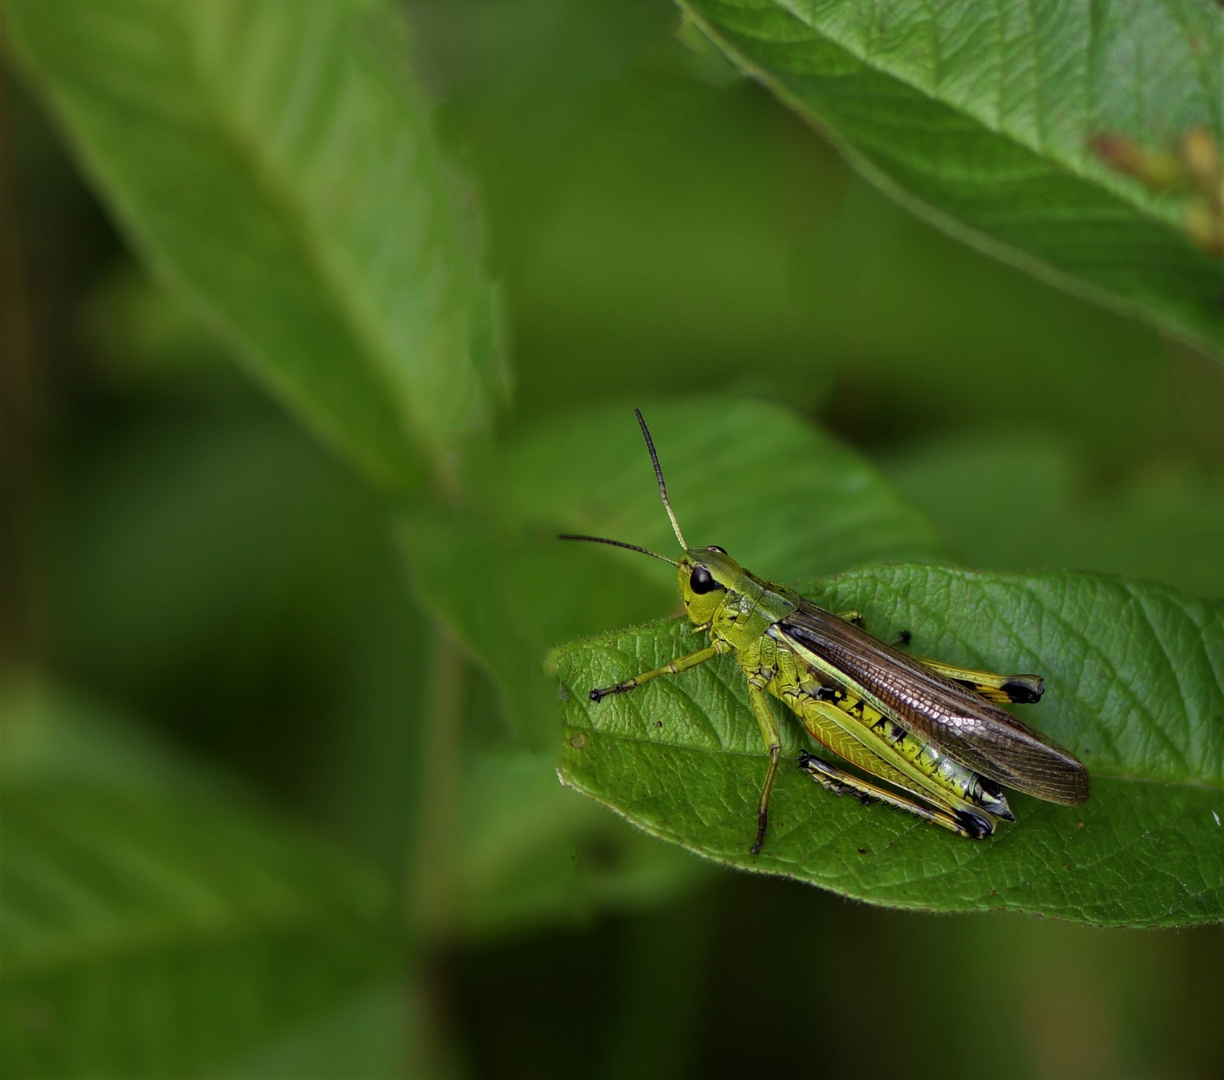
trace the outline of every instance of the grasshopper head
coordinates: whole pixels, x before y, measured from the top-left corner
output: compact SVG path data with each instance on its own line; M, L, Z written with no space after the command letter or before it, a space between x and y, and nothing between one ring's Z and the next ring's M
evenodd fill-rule
M722 548L715 545L697 548L688 547L669 499L662 471L652 439L640 411L635 411L652 462L662 502L684 555L678 561L648 549L622 541L586 535L562 534L561 539L596 542L633 550L670 563L677 567L679 588L687 613L696 626L710 624L729 593L735 593L745 580L745 572Z
M687 614L696 626L709 623L725 599L729 590L733 590L743 572L739 564L718 546L688 549L677 565L678 583Z

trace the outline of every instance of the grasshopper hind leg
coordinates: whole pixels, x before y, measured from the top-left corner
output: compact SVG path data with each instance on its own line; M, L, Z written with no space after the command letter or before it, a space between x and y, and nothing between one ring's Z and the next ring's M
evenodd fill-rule
M831 764L816 756L805 751L799 756L799 767L808 773L815 781L838 795L854 794L863 805L878 801L913 814L967 838L980 839L992 835L994 831L994 822L990 816L963 810L952 811L927 806L865 780Z
M916 660L937 673L955 681L990 701L997 703L1029 704L1039 702L1044 692L1044 682L1040 676L1029 674L1017 674L1005 675L954 666L927 657L915 656ZM837 618L866 630L865 620L861 612L855 609L836 612ZM911 630L903 629L889 642L893 647L904 648L911 644Z
M927 668L968 688L991 702L1002 704L1030 704L1039 702L1044 692L1044 681L1040 676L1032 674L1005 674L962 668L925 657L913 657Z

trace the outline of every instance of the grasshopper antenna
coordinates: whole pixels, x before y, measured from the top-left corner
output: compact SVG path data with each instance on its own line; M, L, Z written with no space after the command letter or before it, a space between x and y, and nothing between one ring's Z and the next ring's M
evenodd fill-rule
M625 542L595 536L572 534L560 534L558 538L564 540L595 542L623 548L645 554L675 566L679 565L675 560L645 548Z
M635 414L646 442L657 480L661 499L673 527L676 536L683 550L689 550L674 512L669 500L663 474L650 432L639 409L634 408Z

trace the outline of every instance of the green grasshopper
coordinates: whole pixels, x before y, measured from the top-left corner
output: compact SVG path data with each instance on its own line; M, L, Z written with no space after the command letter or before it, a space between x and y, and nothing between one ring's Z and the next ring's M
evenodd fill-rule
M689 548L672 508L654 443L640 411L635 410L654 468L661 499L684 554L678 561L632 544L586 535L564 535L562 539L598 542L640 552L676 565L680 594L695 631L709 633L710 645L609 687L590 690L591 702L629 691L661 675L679 674L726 653L733 653L746 678L750 703L770 758L760 796L753 854L759 854L767 831L769 802L780 761L781 733L766 694L772 694L798 716L815 740L886 787L804 751L798 763L815 781L838 794L854 793L864 804L879 801L976 840L993 834L998 820L1015 821L1000 784L1060 805L1078 805L1089 798L1089 776L1082 762L1000 707L1000 703L1034 703L1043 696L1043 679L1031 674L1008 675L965 669L908 654L867 634L858 611L833 613L808 602L792 590L747 572L719 546Z

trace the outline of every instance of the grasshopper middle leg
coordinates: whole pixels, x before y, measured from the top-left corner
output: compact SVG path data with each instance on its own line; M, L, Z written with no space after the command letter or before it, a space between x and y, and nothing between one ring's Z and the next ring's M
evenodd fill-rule
M759 854L764 841L768 823L768 805L780 762L781 737L777 722L763 690L764 676L759 675L750 678L748 690L750 702L769 753L769 763L758 806L758 824L755 839L750 849L751 854Z

